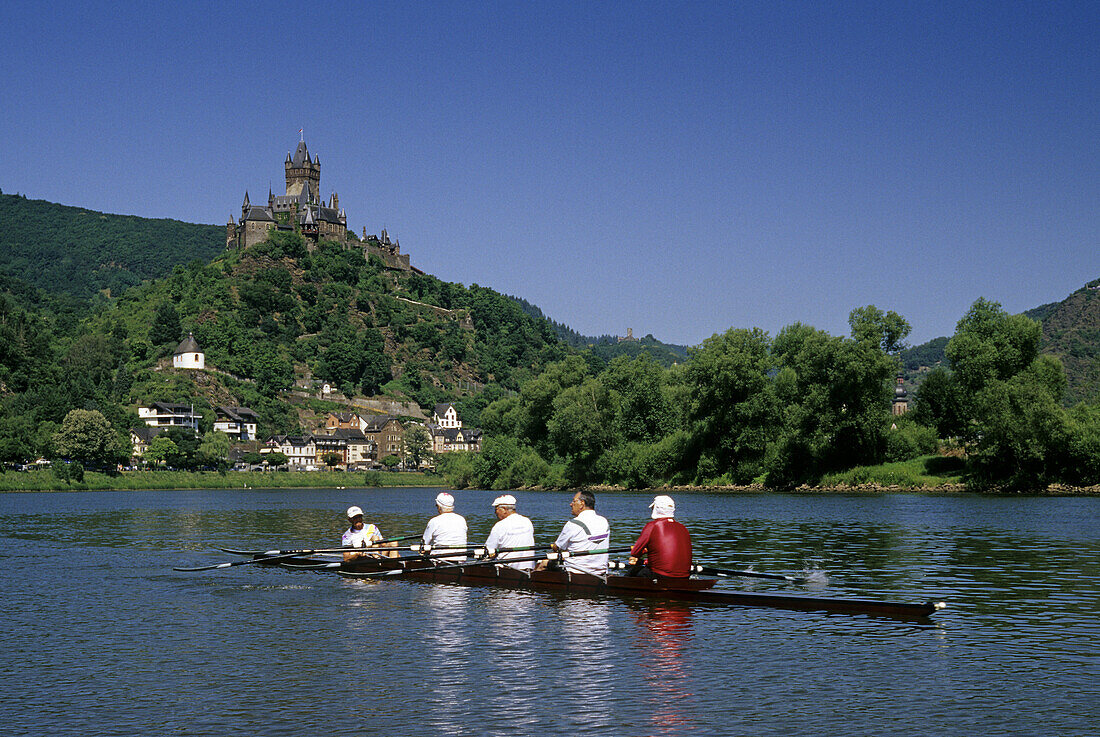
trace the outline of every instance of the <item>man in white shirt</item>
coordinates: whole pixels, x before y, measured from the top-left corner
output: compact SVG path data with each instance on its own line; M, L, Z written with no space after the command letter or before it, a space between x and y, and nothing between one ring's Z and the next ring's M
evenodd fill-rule
M555 542L551 546L553 550L573 553L600 549L605 550L609 547L609 522L595 512L595 495L586 490L577 492L572 499L570 506L573 519L567 521ZM562 563L567 571L602 576L606 575L609 555L605 553L566 558Z
M493 527L484 546L492 556L500 548L534 547L533 526L528 518L516 512L516 500L514 496L507 494L496 498L492 505L499 521ZM501 552L495 556L498 560L505 561L510 558L531 556L531 551ZM534 566L534 561L523 561L504 564L519 570L531 570Z
M365 524L362 510L357 506L348 507L347 514L350 526L342 535L341 546L355 548L368 547L384 539L380 529L374 524ZM345 561L350 561L365 555L365 553L348 552L343 555Z
M424 545L434 548L449 547L463 549L467 548L467 524L465 519L454 512L455 501L451 494L446 492L440 492L435 499L438 515L429 520L422 537ZM436 559L447 562L458 561L463 561L467 558L464 553L460 555Z

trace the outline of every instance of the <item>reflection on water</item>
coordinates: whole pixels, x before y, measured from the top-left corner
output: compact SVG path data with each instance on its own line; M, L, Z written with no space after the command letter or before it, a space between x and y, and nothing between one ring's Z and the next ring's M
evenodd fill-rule
M634 646L640 650L640 658L644 665L644 691L651 723L650 735L680 734L694 725L686 710L692 695L688 667L684 662L684 649L692 644L692 609L682 605L657 603L645 608L635 608L634 617L637 626Z
M280 548L329 546L339 541L345 507L357 503L388 535L418 534L432 512L434 489L0 494L0 653L0 709L7 734L324 734L337 733L500 735L541 733L662 735L704 733L768 735L893 734L914 729L934 734L1093 735L1100 716L1094 697L1100 673L1100 499L896 495L686 494L677 496L677 513L693 534L698 559L712 566L791 574L822 570L825 579L806 584L728 579L720 587L913 601L944 598L950 607L927 623L722 606L688 606L382 580L350 581L326 574L246 566L197 574L175 573L170 566L227 560L215 547ZM597 502L620 540L632 538L645 522L646 495L601 493ZM535 523L537 541L553 539L565 519L565 494L518 492L520 507ZM455 492L473 542L489 534L493 492Z

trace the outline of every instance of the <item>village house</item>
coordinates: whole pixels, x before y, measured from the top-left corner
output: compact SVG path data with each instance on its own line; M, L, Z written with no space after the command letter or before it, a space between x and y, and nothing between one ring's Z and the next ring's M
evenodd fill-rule
M401 456L404 440L404 427L401 421L396 417L388 415L374 415L367 417L361 417L360 427L366 438L376 446L378 461L390 455Z
M431 422L427 428L432 440L432 450L435 454L462 451L480 452L482 431L477 428L463 428L455 406L449 402L435 405Z
M329 412L326 417L325 430L329 432L340 429L361 429L361 421L358 414L350 412Z
M153 402L149 407L138 407L138 416L148 427L188 427L197 435L201 414L194 411L193 405L180 403Z
M132 451L131 456L134 458L142 458L147 450L153 439L162 432L164 428L160 427L154 427L144 426L142 427L134 428L130 430L130 439L132 446Z
M182 341L176 349L173 355L173 368L180 369L199 370L203 370L205 365L205 357L194 338L193 334L189 333L188 337Z
M247 407L219 406L215 408L216 419L212 429L223 432L231 438L238 441L248 441L256 439L258 416L253 410Z
M280 452L288 458L288 467L298 470L315 470L317 466L317 447L312 435L307 434L302 436L275 435L269 438L259 452L265 454Z

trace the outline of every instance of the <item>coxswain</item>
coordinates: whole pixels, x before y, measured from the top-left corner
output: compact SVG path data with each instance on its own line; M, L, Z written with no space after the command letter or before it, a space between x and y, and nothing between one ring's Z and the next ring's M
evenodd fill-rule
M593 493L585 490L576 492L569 505L573 518L567 521L557 539L551 546L552 550L573 553L607 549L609 545L609 522L595 511L596 501ZM566 571L602 576L606 575L608 563L608 553L604 553L565 558L562 562ZM547 567L547 561L540 561L538 571Z
M633 575L646 575L647 571L660 577L677 578L687 578L691 575L692 549L690 534L684 525L674 519L675 504L672 498L666 495L657 495L650 505L652 519L644 526L638 539L631 549L629 560L631 566L645 565L641 570L633 569Z
M357 506L350 506L346 513L350 526L342 535L341 546L348 548L361 548L368 547L384 539L380 530L375 524L365 524L362 509ZM366 555L365 553L345 552L343 557L346 562Z
M500 548L533 548L534 544L533 526L530 519L516 512L516 500L513 495L507 494L498 497L493 501L492 505L498 521L493 527L485 543L485 547L489 555L502 561L517 557L530 557L530 552L517 551L497 553ZM531 570L534 566L534 561L521 561L505 564L518 570Z
M455 548L464 550L467 546L467 524L465 518L454 512L455 501L453 496L446 492L440 492L435 499L438 514L429 521L424 531L422 540L425 548ZM467 555L463 554L436 559L448 562L465 560Z

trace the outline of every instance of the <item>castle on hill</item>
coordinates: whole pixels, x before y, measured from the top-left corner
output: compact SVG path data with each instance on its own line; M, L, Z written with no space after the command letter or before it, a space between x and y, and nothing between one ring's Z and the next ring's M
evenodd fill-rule
M410 267L409 256L401 254L399 242L391 239L384 228L381 236L367 235L364 227L362 241L348 232L346 212L340 207L338 195L334 190L326 203L320 197L320 178L321 168L319 156L311 157L303 138L292 155L288 152L284 163L286 186L286 195L275 196L270 190L266 206L253 205L246 189L239 224L231 215L226 227L226 248L247 248L266 240L271 231L299 232L311 246L322 240L334 241L347 248L363 248L365 258L377 256L391 269L419 271Z

